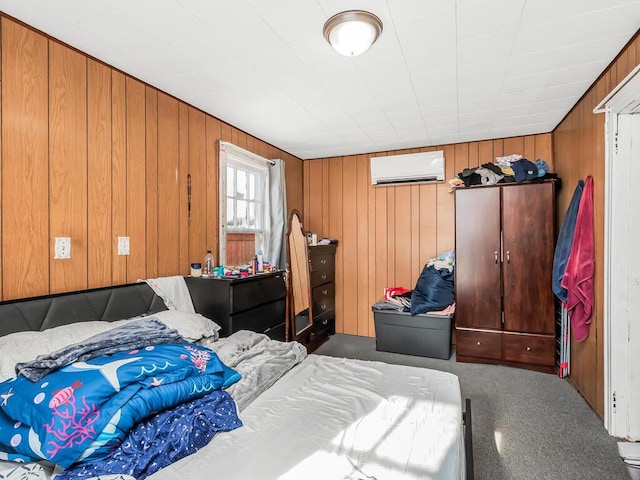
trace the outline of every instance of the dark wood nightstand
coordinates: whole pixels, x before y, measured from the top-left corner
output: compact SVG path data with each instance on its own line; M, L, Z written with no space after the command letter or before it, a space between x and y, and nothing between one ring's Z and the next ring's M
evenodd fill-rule
M267 334L271 339L285 340L285 326L286 292L283 271L278 272L255 275L243 278L219 277L201 277L197 278L189 277L185 278L197 311L216 322L221 327L220 336L227 336L239 330L248 330Z

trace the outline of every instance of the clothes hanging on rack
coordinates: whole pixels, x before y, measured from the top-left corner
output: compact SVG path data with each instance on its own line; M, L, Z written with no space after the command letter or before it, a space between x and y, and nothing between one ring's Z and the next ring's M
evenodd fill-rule
M584 187L578 211L572 245L564 275L560 285L567 290L567 308L575 340L581 342L588 337L590 324L592 319L594 299L594 272L595 268L594 247L595 241L593 219L593 178L589 175L585 180Z

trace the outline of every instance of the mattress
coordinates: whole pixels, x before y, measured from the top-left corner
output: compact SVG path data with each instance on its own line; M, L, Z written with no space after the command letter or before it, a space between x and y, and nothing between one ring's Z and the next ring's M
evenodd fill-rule
M348 359L309 355L304 361L292 369L248 406L241 415L244 427L218 435L200 451L173 464L148 477L153 480L197 479L314 479L464 479L465 465L461 397L458 378L453 374L420 368Z

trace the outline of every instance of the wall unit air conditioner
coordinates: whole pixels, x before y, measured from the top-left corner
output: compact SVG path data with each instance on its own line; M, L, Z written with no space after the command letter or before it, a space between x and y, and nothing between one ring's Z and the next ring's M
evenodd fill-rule
M431 152L415 153L391 156L371 157L370 164L372 185L377 186L420 183L440 181L444 180L444 151L433 151Z

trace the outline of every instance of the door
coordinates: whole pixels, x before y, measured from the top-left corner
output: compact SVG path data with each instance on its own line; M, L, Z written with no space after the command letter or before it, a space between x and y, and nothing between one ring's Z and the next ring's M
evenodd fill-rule
M640 413L637 407L640 402L640 382L638 378L638 367L640 360L640 326L637 318L640 305L640 256L637 246L640 230L639 216L637 206L640 201L638 158L640 151L640 65L638 65L593 109L594 113L605 113L605 214L604 265L604 381L605 427L611 435L635 441L640 440Z
M460 189L455 191L456 270L455 275L456 305L456 326L501 330L501 306L500 241L500 187L478 187L478 188Z
M617 147L610 165L609 185L613 186L609 192L610 206L609 210L607 260L608 280L606 284L608 301L607 316L609 327L609 356L610 394L607 413L608 421L606 426L612 435L636 441L640 440L640 411L637 407L640 403L640 384L638 370L640 363L640 323L637 318L640 311L640 250L636 247L640 234L640 216L636 207L640 204L640 171L637 160L640 156L640 113L617 114Z
M503 235L503 277L504 329L510 331L545 334L555 333L554 300L551 285L554 242L554 184L550 182L503 187L502 211Z

